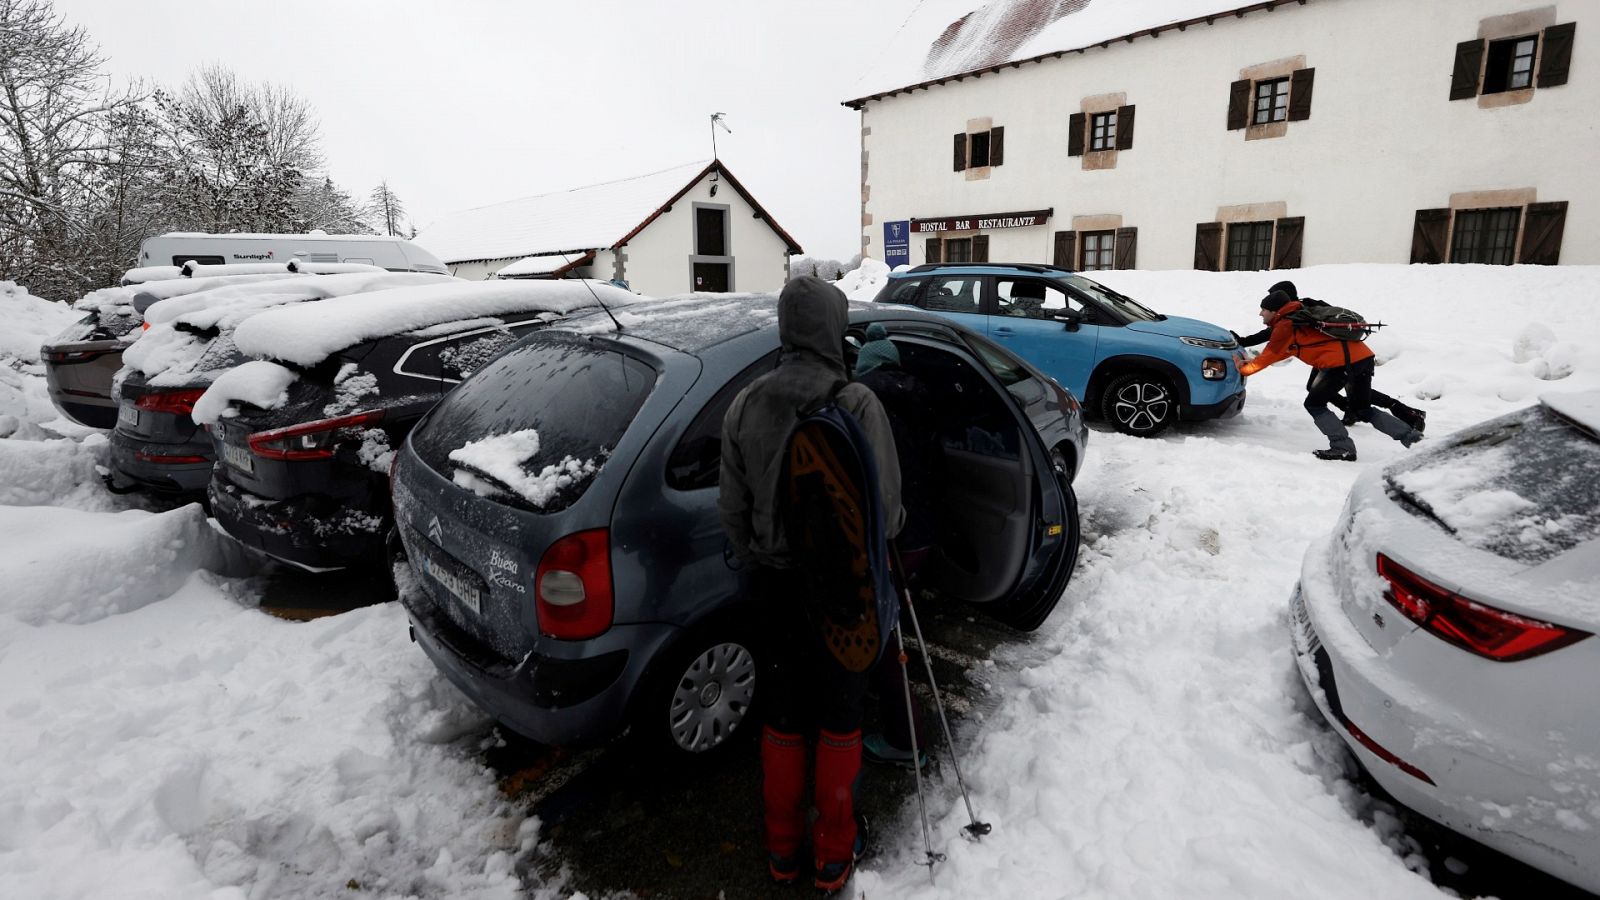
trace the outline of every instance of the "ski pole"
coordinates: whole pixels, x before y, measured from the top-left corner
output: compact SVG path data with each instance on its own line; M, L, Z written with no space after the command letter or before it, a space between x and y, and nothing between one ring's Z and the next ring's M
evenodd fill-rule
M904 575L904 570L897 543L891 540L889 546L895 569L902 573L901 590L905 608L911 619L917 640L921 648L925 669L948 748L952 766L969 816L969 824L962 829L974 838L989 834L993 826L977 819L960 769L955 746L938 686L932 667L927 643L920 629L920 625Z
M894 629L897 646L897 655L902 677L902 685L906 706L911 744L912 761L916 782L916 788L925 847L925 860L922 864L929 868L931 880L934 865L945 859L944 854L934 852L931 843L931 828L928 815L921 768L921 753L918 742L913 700L907 668L908 657L903 634L898 623Z

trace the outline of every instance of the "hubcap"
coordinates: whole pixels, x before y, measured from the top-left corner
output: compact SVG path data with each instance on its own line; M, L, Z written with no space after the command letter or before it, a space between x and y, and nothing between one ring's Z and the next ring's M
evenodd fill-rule
M755 662L749 651L739 643L725 642L713 646L691 660L679 678L670 700L669 727L674 743L683 750L696 753L714 749L735 732L749 711L755 688Z
M1121 389L1114 398L1113 413L1119 424L1133 431L1145 431L1159 426L1170 415L1171 399L1167 390L1161 385L1149 382L1136 382Z

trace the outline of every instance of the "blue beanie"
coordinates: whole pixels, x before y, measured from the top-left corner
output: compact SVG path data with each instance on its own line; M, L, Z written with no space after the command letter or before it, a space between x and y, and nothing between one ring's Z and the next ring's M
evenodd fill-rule
M888 338L886 328L880 323L872 323L866 330L867 343L863 345L859 351L854 372L857 378L876 368L887 363L897 367L901 364L898 350Z

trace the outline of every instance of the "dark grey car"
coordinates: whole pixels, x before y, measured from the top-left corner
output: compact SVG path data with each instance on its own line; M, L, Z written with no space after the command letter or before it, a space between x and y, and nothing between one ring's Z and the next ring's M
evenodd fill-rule
M396 566L402 597L421 647L464 692L512 729L537 741L560 744L604 740L634 723L648 738L689 754L714 749L738 729L755 699L758 646L751 640L740 569L716 516L721 420L735 393L778 361L775 296L662 301L652 310L632 306L623 332L594 316L533 334L470 377L426 416L397 455L393 486L397 533L411 566ZM856 336L872 321L885 323L906 367L925 383L942 427L934 452L955 476L940 484L938 542L924 586L1021 629L1036 628L1057 604L1076 560L1079 531L1071 480L1081 463L1086 437L1077 401L1048 378L997 345L947 320L901 308L853 304L849 320ZM513 443L537 450L518 463Z

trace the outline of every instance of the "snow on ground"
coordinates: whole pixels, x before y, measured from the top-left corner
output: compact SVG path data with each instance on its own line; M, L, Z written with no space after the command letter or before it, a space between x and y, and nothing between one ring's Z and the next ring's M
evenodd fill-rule
M300 624L261 615L253 581L216 574L219 543L193 507L151 514L98 494L86 463L101 435L0 443L0 576L12 588L0 602L0 896L37 898L564 897L561 884L530 883L518 861L540 852L538 824L501 797L471 743L485 721L407 640L404 614L392 604ZM1082 562L1061 607L1039 631L995 651L993 704L962 727L963 771L993 835L976 844L958 837L966 812L949 780L932 786L936 849L949 855L930 884L910 797L899 822L880 823L882 850L858 876L858 894L870 897L1440 897L1391 847L1397 837L1361 824L1350 809L1359 800L1338 769L1337 738L1305 717L1289 650L1286 605L1305 547L1330 527L1357 472L1404 456L1399 445L1359 425L1360 465L1318 462L1307 452L1323 443L1300 406L1306 371L1293 361L1252 377L1247 411L1235 420L1186 426L1150 441L1096 431L1077 485L1085 528ZM1587 310L1600 287L1598 268L1344 266L1290 272L1304 292L1392 323L1377 337L1378 385L1429 411L1429 437L1531 403L1541 391L1600 387L1600 328ZM1251 330L1259 297L1282 273L1115 272L1103 280L1161 310ZM38 429L53 412L33 406L20 429ZM868 271L852 293L876 292Z

